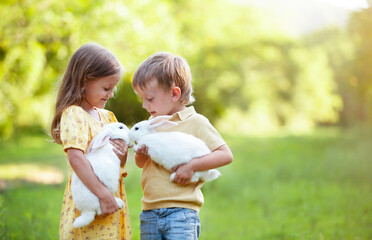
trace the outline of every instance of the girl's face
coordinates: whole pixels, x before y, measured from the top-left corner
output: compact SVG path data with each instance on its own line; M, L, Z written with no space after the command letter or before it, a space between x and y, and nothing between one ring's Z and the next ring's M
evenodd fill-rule
M178 101L180 96L179 88L175 87L169 90L165 90L158 86L157 80L152 80L147 84L145 88L136 88L135 90L140 97L142 101L142 107L145 109L154 117L162 115L172 115L177 112L183 109L184 105Z
M97 80L86 81L84 88L84 93L81 104L82 107L87 110L94 109L92 107L103 108L108 100L113 96L113 92L115 87L118 83L120 79L120 75L118 74L113 75L96 79Z

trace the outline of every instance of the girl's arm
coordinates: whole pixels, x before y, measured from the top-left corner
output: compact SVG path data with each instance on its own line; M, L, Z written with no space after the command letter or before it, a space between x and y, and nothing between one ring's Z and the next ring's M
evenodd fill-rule
M212 169L224 166L231 163L233 160L233 156L231 151L228 146L224 144L209 154L205 156L199 158L195 158L186 164L182 165L177 168L173 169L176 173L174 181L179 184L183 184L185 185L189 184L191 179L194 172L202 171L206 171Z
M143 168L147 160L151 159L150 158L148 154L148 148L146 146L142 146L144 147L139 148L136 153L135 156L135 160L136 164L139 168Z
M86 158L82 150L76 149L71 148L67 149L67 153L70 164L72 168L81 181L84 183L87 188L99 198L101 207L102 215L106 215L114 213L118 210L118 206L116 202L114 197L108 189L98 178L94 173L92 168L89 162Z

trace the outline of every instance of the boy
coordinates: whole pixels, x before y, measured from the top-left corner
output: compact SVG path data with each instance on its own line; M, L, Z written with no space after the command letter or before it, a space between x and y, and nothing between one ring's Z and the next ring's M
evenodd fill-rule
M177 126L169 128L163 131L178 131L191 134L203 140L213 152L201 158L196 158L174 170L177 174L173 183L169 179L170 173L166 169L155 163L149 157L145 146L136 152L135 158L136 164L139 168L143 168L141 182L143 193L142 203L143 209L140 218L141 240L153 239L198 239L200 232L200 221L198 213L204 201L201 189L203 182L192 184L190 182L192 176L195 171L203 171L223 166L232 162L233 158L231 151L217 131L205 117L195 112L194 107L185 106L193 102L191 80L191 71L186 61L182 58L166 52L160 52L151 56L140 65L134 74L132 85L134 90L141 98L143 102L142 106L154 117L162 115L172 115L171 121L178 122Z

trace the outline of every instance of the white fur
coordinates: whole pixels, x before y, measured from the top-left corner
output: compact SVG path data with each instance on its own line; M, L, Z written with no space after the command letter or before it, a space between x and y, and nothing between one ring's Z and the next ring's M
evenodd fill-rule
M100 180L113 194L117 191L120 174L120 160L114 152L113 147L110 143L109 139L123 139L129 147L131 145L129 138L129 129L122 123L116 122L105 125L102 129L92 141L88 149L86 156L92 167L94 172ZM89 190L74 172L72 176L71 189L74 203L77 209L81 211L81 215L75 219L73 225L76 229L90 224L94 219L96 214L101 214L100 203L98 197ZM120 198L114 197L117 203L119 208L124 208L124 203Z
M211 152L204 142L200 139L192 135L180 132L158 132L155 130L168 128L178 124L167 120L171 118L170 116L159 116L149 120L143 121L136 124L132 127L129 134L130 139L137 144L132 148L135 152L144 145L148 147L148 153L152 160L162 166L167 170L172 171L172 168L188 162L194 158L205 156ZM221 174L217 169L211 169L211 170L199 172L195 172L190 182L198 182L200 179L204 181L211 181L219 177ZM169 180L173 181L176 173L172 173Z

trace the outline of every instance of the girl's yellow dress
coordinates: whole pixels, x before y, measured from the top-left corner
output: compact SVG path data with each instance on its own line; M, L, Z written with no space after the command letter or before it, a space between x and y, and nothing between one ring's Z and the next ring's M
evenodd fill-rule
M123 200L125 207L119 211L105 217L96 215L95 220L90 224L81 228L73 228L72 224L76 217L80 216L79 210L75 209L71 192L71 177L73 172L66 155L68 170L68 177L63 200L60 224L59 238L73 240L84 239L131 239L131 233L128 207L123 179L126 175L126 172L122 167L119 188L115 195ZM101 129L106 124L112 122L118 122L112 112L102 109L97 109L101 122L95 119L80 107L74 105L65 109L62 115L60 125L60 134L63 147L65 151L69 148L81 149L85 153L92 139Z

